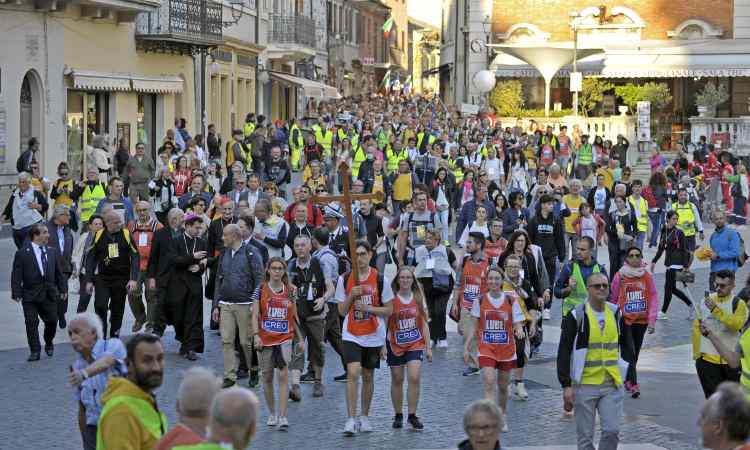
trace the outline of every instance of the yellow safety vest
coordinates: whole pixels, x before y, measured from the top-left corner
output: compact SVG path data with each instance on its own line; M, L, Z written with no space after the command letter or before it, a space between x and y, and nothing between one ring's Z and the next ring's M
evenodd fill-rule
M464 175L463 170L461 166L457 164L455 159L448 159L448 163L453 172L456 184L460 183L463 181Z
M254 123L250 122L249 123L245 123L243 127L243 134L245 138L247 138L251 136L257 126Z
M304 147L304 143L303 134L296 124L291 127L288 142L290 149L301 149ZM295 129L298 131L298 138L296 143L293 139Z
M125 395L121 395L112 398L106 402L101 412L99 419L100 424L109 412L116 406L123 404L127 406L131 411L134 417L138 419L146 430L157 440L161 438L166 432L168 425L167 419L165 415L156 409L148 401L138 398ZM101 433L101 427L99 427L97 433L97 437L96 450L106 450Z
M603 331L600 327L597 317L588 302L584 307L589 323L589 332L588 347L581 381L581 385L600 385L606 383L608 375L617 386L622 385L622 378L618 367L619 353L619 341L618 330L614 314L610 308L605 306L604 311L605 322Z
M234 153L233 150L234 144L240 144L240 153L244 156L246 163L246 169L251 169L252 155L250 151L246 151L244 146L240 143L234 139L230 139L227 143L225 150L226 152L226 166L229 171L232 165L235 161Z
M66 180L68 181L59 180L54 184L57 189L59 194L55 201L55 205L61 204L66 206L71 207L73 203L73 201L68 194L63 193L62 189L67 186L68 193L72 193L74 189L74 183L72 179Z
M740 362L741 373L740 382L745 391L746 395L750 400L750 328L747 328L741 336L739 340L739 346L741 350L741 354L742 358Z
M629 202L634 209L636 214L637 222L637 226L638 232L642 232L644 233L648 231L648 208L646 200L642 197L639 198L638 204L637 205L635 199L632 195L628 197Z
M411 200L412 196L412 176L410 172L406 174L401 174L397 175L393 183L393 200L400 201L404 201Z
M425 133L424 132L420 132L418 133L417 134L417 146L416 146L418 149L422 147L421 146ZM430 133L428 140L428 144L433 144L436 138L432 135Z
M572 194L566 194L563 198L563 202L564 204L570 212L569 216L564 218L564 227L566 233L574 233L573 222L580 217L580 211L579 213L580 205L584 202L584 198L579 194L575 199Z
M353 178L357 178L358 176L360 167L362 163L367 159L364 150L359 146L354 152L352 157L352 161L351 170Z
M677 225L678 229L682 230L686 237L694 236L696 234L695 217L693 211L693 204L689 201L680 206L679 202L672 204L672 209L678 214L678 223Z
M78 204L80 217L82 223L87 223L96 210L97 207L100 201L106 197L106 190L104 186L101 182L98 182L92 190L88 185L85 186L81 195L78 200Z
M331 150L333 139L333 132L330 130L325 130L325 134L323 133L321 127L315 130L316 143L320 145L323 149L323 157L326 158L331 157Z
M408 159L408 150L404 148L398 153L395 153L391 146L389 145L386 151L386 160L387 158L386 170L389 174L395 172L398 168L400 161Z

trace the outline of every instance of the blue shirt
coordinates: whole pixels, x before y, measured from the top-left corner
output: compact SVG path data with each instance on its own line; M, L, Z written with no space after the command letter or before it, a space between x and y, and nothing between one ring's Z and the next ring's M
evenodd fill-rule
M712 250L718 257L718 259L711 259L710 272L714 273L726 269L735 272L738 268L738 259L742 250L738 232L726 226L720 229L716 229L710 238L710 246Z
M96 342L92 350L92 359L95 361L106 356L112 356L116 361L115 365L109 369L99 374L90 377L84 380L80 385L75 387L75 399L84 405L86 421L87 425L97 425L102 408L101 397L106 388L108 381L111 376L123 376L128 372L125 364L126 352L125 348L122 342L118 338L113 338L108 340L100 339ZM74 371L81 370L89 366L89 363L79 356L72 366Z

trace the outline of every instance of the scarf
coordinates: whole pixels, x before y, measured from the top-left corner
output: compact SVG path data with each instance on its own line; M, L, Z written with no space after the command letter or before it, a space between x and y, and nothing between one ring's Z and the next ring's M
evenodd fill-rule
M645 265L641 265L640 267L636 268L630 266L626 264L621 267L620 272L621 276L629 278L640 278L645 274L646 270Z

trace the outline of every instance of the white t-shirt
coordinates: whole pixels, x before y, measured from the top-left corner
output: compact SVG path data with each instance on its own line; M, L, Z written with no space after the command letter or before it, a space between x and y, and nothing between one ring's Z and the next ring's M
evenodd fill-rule
M385 344L386 334L386 326L383 318L377 317L378 326L376 332L372 334L363 336L355 336L348 331L348 324L349 316L348 312L344 318L342 329L342 340L352 342L364 347L380 347ZM335 294L336 301L339 303L345 303L347 298L346 289L343 276L339 276L337 283ZM394 296L390 284L383 282L383 291L380 295L382 306L391 301Z
M593 216L585 217L580 217L581 236L588 236L596 242L597 240L597 221Z

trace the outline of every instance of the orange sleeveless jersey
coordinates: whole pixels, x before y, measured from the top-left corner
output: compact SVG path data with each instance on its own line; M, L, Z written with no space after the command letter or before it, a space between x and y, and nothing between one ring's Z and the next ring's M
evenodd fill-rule
M353 304L347 314L347 329L352 335L359 336L365 336L370 335L376 332L378 327L378 321L376 316L370 312L356 311ZM361 298L363 303L377 307L381 306L380 295L378 291L378 273L376 269L370 268L369 276L366 281L359 282L362 292ZM355 284L353 275L348 277L346 288L347 294L350 293Z
M469 256L464 263L462 274L462 281L463 294L461 300L462 307L470 310L474 302L488 291L487 284L487 277L488 261L486 257L477 263L473 262Z
M263 346L275 346L286 342L292 340L294 333L294 302L290 300L286 285L281 293L275 293L265 283L262 288L260 297L258 321L259 321L259 336Z
M622 312L625 323L629 325L634 323L643 324L648 324L648 294L645 279L628 278L623 276L620 280L618 298L618 306Z
M516 359L516 351L515 340L513 332L513 318L512 303L506 295L504 303L499 308L495 308L490 301L487 294L483 294L480 301L480 316L478 320L476 333L477 337L479 356L490 358L496 361L511 361Z
M393 312L389 319L388 326L388 338L391 350L395 355L399 356L408 351L424 350L425 346L425 339L422 331L424 322L415 298L413 294L409 304L403 304L397 294L391 301L393 308Z

